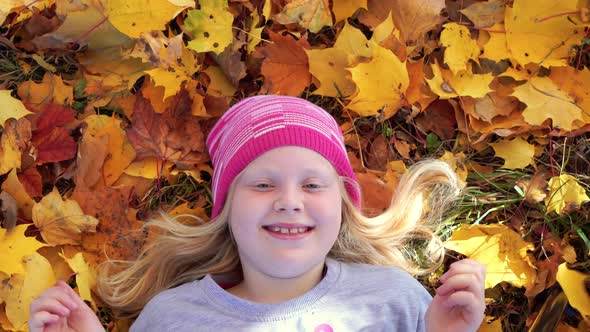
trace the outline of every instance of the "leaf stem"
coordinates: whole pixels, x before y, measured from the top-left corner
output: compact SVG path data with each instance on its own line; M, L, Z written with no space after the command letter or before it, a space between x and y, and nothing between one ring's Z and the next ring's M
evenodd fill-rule
M565 12L552 15L539 19L535 19L534 22L536 23L540 23L548 20L554 18L558 17L563 16L580 13L580 10L576 10L576 11Z

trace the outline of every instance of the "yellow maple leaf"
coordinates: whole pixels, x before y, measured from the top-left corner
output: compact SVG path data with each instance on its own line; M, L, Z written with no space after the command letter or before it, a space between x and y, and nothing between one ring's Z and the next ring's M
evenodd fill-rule
M9 193L17 202L18 206L19 214L22 214L25 218L30 220L32 215L32 208L35 202L29 195L24 187L18 178L16 169L12 169L8 175L1 188L5 191Z
M574 122L582 119L583 110L577 105L573 99L564 92L558 89L558 88L549 77L533 77L524 84L515 88L512 95L527 105L523 113L526 122L535 125L542 125L545 120L552 119L554 127L559 127L569 131L574 130Z
M228 10L227 0L215 0L201 3L201 8L198 10L192 10L188 12L185 21L185 29L192 34L193 38L188 44L187 47L198 52L206 52L211 51L219 55L233 40L233 35L232 30L233 16Z
M189 78L183 73L179 73L162 68L158 67L150 70L144 71L151 76L154 81L156 86L164 86L164 94L163 99L166 99L167 97L175 95L180 89L181 83Z
M32 255L36 250L45 246L46 245L38 241L33 237L25 237L24 234L29 225L23 224L17 226L8 234L5 229L0 228L0 251L3 257L0 261L0 272L3 272L9 275L17 273L26 273L22 262L24 256Z
M481 30L478 38L478 44L482 45L483 52L480 57L490 59L494 61L498 62L502 60L511 58L511 54L508 49L507 44L506 37L505 28L503 23L497 23L488 29L489 32L485 30Z
M330 10L330 4L328 0L293 0L285 5L282 11L274 16L273 19L282 24L287 24L296 23L300 26L307 29L315 34L320 31L322 27L332 25L332 16Z
M569 66L567 67L552 67L549 77L561 91L565 92L582 110L582 120L579 126L590 123L590 89L586 88L590 85L590 69L587 67L581 70L577 70L574 68Z
M246 38L248 39L247 50L248 55L253 52L262 39L261 34L264 28L265 27L256 27L261 21L260 15L256 11L253 13L253 17L254 17L250 26L250 30Z
M406 66L390 51L372 42L373 52L371 62L367 63L362 63L348 70L352 73L352 79L356 84L358 89L356 94L349 103L347 107L362 116L377 115L383 109L385 119L391 117L398 109L402 101L403 96L409 85L409 78Z
M526 242L515 232L504 225L463 225L458 229L454 231L451 237L445 244L446 248L456 251L485 265L487 269L485 287L490 288L501 282L506 281L517 287L532 287L536 276L535 268L527 254L527 250L533 250L535 246Z
M230 97L234 95L237 89L231 82L223 72L220 67L214 66L209 66L204 72L208 75L212 82L207 86L207 94L212 96L219 97L225 96Z
M462 185L466 184L467 175L468 177L468 172L467 168L465 164L466 158L465 154L462 152L455 154L449 151L445 151L443 155L438 159L447 163L457 174L458 178L462 181Z
M17 90L19 97L24 101L28 103L35 104L36 106L47 103L65 104L73 102L73 87L65 84L60 76L47 72L46 72L43 78L43 81L39 83L29 80L20 84Z
M517 137L511 140L504 140L500 142L490 144L495 152L495 156L502 158L505 160L503 168L513 169L524 168L529 165L533 165L534 159L535 148L534 144L529 144L526 140L521 137Z
M462 96L468 96L476 98L484 97L487 93L492 91L489 86L494 77L492 73L482 74L474 74L467 70L454 75L450 71L442 69L436 62L431 66L434 75L432 79L426 79L426 80L432 91L442 99L447 99Z
M21 169L22 150L26 148L26 144L31 138L31 124L26 118L22 118L18 121L13 118L9 118L4 124L4 129L0 139L0 174L6 174L12 169Z
M579 185L576 178L568 174L562 174L562 175L551 178L548 183L549 189L549 194L545 201L547 209L546 213L548 214L553 211L557 212L558 214L562 214L566 208L572 205L579 205L586 201L590 200L583 187Z
M590 318L590 298L586 286L586 281L589 277L588 273L583 273L579 271L568 269L566 263L563 263L559 265L556 278L568 299L569 304L580 312L585 319Z
M52 192L42 198L40 202L34 205L32 211L32 218L35 224L39 229L44 240L50 245L73 244L80 244L82 232L96 232L97 219L84 213L77 202L69 199L64 200L55 187Z
M507 45L514 59L523 66L529 63L540 63L546 66L566 66L569 56L569 52L572 46L579 44L581 39L584 35L584 28L572 23L568 15L555 15L559 14L577 11L578 0L547 1L529 0L515 0L512 8L506 6L505 15L505 21ZM534 35L534 42L530 39Z
M104 161L103 172L103 177L106 184L111 185L116 182L126 169L136 157L136 153L134 149L121 126L122 121L113 117L111 117L107 124L95 133L95 136L100 137L108 136L108 140L107 149L108 153L107 157Z
M151 0L147 2L143 0L110 0L105 2L105 9L108 19L118 30L132 38L138 38L141 32L156 30L163 30L166 23L172 19L181 11L186 7L180 6L174 4L167 0Z
M32 112L28 111L24 105L21 101L11 96L11 90L0 90L0 105L2 105L2 112L0 112L0 127L4 127L6 120L12 118L19 119L29 114L32 114Z
M4 21L10 12L12 8L16 7L23 4L23 0L5 0L1 2L0 3L0 22L4 22Z
M78 290L79 295L82 299L91 303L94 310L98 309L91 295L91 289L94 289L96 284L96 271L91 268L85 260L82 252L78 252L71 258L67 258L63 252L60 255L68 264L73 271L76 272L76 283Z
M372 45L361 31L353 27L346 21L343 28L340 32L333 47L341 50L349 55L349 65L353 65L357 62L357 58L370 58L373 53Z
M133 162L124 170L124 173L133 176L145 178L150 179L156 179L161 176L167 174L173 165L173 163L167 160L163 166L162 161L152 157L147 158Z
M444 61L450 68L454 75L467 69L467 62L471 59L478 63L478 57L480 53L480 49L475 40L471 38L470 31L465 26L454 23L450 23L443 25L444 29L441 34L440 40L440 44L446 47L444 54Z
M367 0L340 0L333 2L333 8L332 10L334 14L336 23L346 19L354 14L354 12L360 8L367 9Z
M377 44L381 44L381 42L385 40L390 36L391 36L395 29L395 27L393 19L393 15L390 13L385 20L378 25L373 31L373 36L372 34L371 40ZM399 31L397 36L399 38Z
M350 78L350 73L344 68L348 67L348 54L342 50L337 48L325 48L327 49L306 50L309 62L309 71L319 82L319 87L312 94L335 97L347 97L351 95L355 92L356 86Z
M6 315L11 324L19 330L23 330L26 322L29 318L29 307L32 301L46 289L52 286L56 283L52 267L45 257L37 253L34 253L24 258L26 266L26 270L24 274L13 274L6 284L1 284L0 287L7 288L3 291L0 291L0 293L4 293L6 305Z

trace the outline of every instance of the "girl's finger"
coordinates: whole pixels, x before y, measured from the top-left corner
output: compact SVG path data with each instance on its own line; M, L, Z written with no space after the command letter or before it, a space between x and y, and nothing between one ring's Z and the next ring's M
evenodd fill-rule
M475 274L471 273L465 273L461 274L457 274L447 278L441 286L437 288L436 292L438 295L445 296L454 291L460 290L464 290L472 293L483 298L485 295L485 290L483 284Z
M446 307L450 308L455 307L460 307L464 310L470 313L483 313L485 307L473 293L465 291L460 291L451 294L447 298L443 303Z
M61 287L56 286L46 290L39 295L38 299L48 298L52 298L57 300L65 306L71 310L75 310L78 306L74 299L71 297L67 291Z
M60 317L45 311L41 311L33 314L28 321L29 332L30 331L32 332L43 331L46 324L50 324L55 323L59 321Z
M55 298L47 297L40 297L31 302L30 311L32 313L45 311L55 315L64 316L68 316L71 312L69 308L68 308Z
M68 295L72 300L74 304L78 307L81 305L86 305L85 303L81 298L68 284L63 281L59 280L61 281L58 281L57 286L62 288L66 291Z
M482 283L485 282L485 276L486 272L485 269L486 269L484 265L472 260L465 259L454 263L450 266L449 270L441 276L440 281L444 283L446 279L454 275L459 274L463 274L470 273L475 274Z

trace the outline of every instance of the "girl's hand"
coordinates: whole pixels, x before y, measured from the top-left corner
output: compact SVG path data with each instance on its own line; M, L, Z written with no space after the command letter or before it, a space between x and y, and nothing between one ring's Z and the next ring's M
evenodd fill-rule
M432 302L427 311L425 319L426 321L426 331L430 332L439 331L468 332L477 331L484 317L485 305L485 282L486 268L483 264L471 259L465 259L451 264L449 271L442 275L441 279L442 285L437 290Z
M105 331L96 315L74 291L69 285L62 281L58 281L55 286L46 290L33 300L30 306L30 317L28 323L29 332L92 332Z

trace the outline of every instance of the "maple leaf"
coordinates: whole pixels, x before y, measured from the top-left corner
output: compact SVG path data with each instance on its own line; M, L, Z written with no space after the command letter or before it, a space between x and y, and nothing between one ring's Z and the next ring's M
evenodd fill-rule
M513 139L490 144L494 150L496 156L504 159L505 161L502 167L503 168L513 169L524 168L529 165L533 164L535 151L535 147L533 144L529 144L526 140L521 137L517 137Z
M486 2L480 2L472 4L463 9L459 11L466 16L474 23L475 27L482 28L486 27L490 27L496 24L503 22L505 14L505 5L503 0L490 0Z
M451 140L455 135L457 122L455 118L455 112L453 107L448 101L442 100L436 100L429 105L416 119L416 123L423 132L435 132L439 138L443 140Z
M26 272L22 262L23 257L33 254L38 249L47 245L40 242L33 237L25 237L24 234L29 225L25 224L20 225L16 225L14 229L9 233L4 229L0 227L0 250L3 254L3 258L0 262L0 272L3 272L9 275L14 274L22 274Z
M559 265L556 278L568 299L569 304L580 312L585 317L590 316L590 298L587 293L586 282L588 275L582 272L574 270L568 268L566 262Z
M477 98L484 97L487 93L492 91L489 86L494 77L491 73L485 74L474 74L467 70L454 75L448 71L443 69L435 62L431 66L434 76L432 79L426 79L426 80L432 91L443 99L446 99L461 96L469 96Z
M104 187L98 190L87 191L76 188L71 198L79 203L81 208L86 214L95 216L100 221L94 233L83 233L81 244L85 252L95 254L101 262L107 258L114 259L128 260L136 258L140 251L144 242L145 233L134 233L134 231L140 229L143 223L135 219L128 218L128 192L130 187L118 189L108 187Z
M77 145L66 129L57 127L45 135L38 135L34 133L32 141L38 151L37 160L37 164L41 164L49 162L57 162L71 159L75 156L77 149Z
M582 119L583 110L575 102L575 101L564 92L558 89L551 79L547 77L533 77L526 83L515 88L513 95L528 106L523 112L523 116L528 123L535 125L542 125L548 119L552 119L553 126L562 128L569 131L575 129L575 122Z
M42 198L40 202L34 205L32 211L32 218L35 224L39 229L44 240L50 245L71 244L81 244L81 232L95 232L98 220L91 216L85 215L76 201L63 199L55 187L52 192Z
M444 60L454 74L456 74L467 69L467 63L470 59L478 62L478 57L480 53L480 49L475 40L471 38L469 30L464 26L454 23L450 23L443 25L444 29L441 34L440 40L440 44L446 47L444 55Z
M365 36L360 30L353 27L346 22L338 37L334 45L334 49L340 49L349 56L349 65L357 64L359 58L371 58L373 53L372 47L373 43L370 43Z
M334 14L336 23L346 19L354 14L358 9L362 8L367 9L367 0L341 0L333 3L333 7L332 10Z
M584 70L577 70L571 67L552 67L549 77L555 84L559 90L565 92L582 110L582 123L590 123L590 90L586 87L590 86L590 70L587 66Z
M2 190L7 192L17 201L18 205L19 214L23 215L26 219L30 220L32 215L32 208L35 202L29 195L20 181L17 175L17 169L11 170L6 179L2 185Z
M391 117L401 105L403 96L409 84L409 77L405 64L400 61L392 52L376 44L373 44L373 56L371 62L367 63L362 63L348 70L352 73L352 79L356 84L358 89L357 93L350 102L347 107L362 116L375 115L383 110L385 119Z
M84 258L82 252L78 252L71 258L67 258L63 253L61 256L68 264L72 270L76 273L76 285L78 289L78 293L83 300L90 302L95 311L98 310L97 306L91 295L91 289L95 288L96 282L96 272L88 264Z
M532 287L536 274L533 263L527 253L528 250L533 250L534 246L522 240L519 234L513 231L504 225L463 225L454 231L450 239L445 244L446 248L456 251L485 265L487 269L485 288L492 288L497 284L504 281L511 283L514 287Z
M24 274L13 274L7 282L2 283L1 287L5 287L6 291L0 292L5 294L6 310L6 315L9 321L20 331L24 329L26 321L29 319L29 308L32 301L48 288L55 285L56 281L54 275L53 269L47 259L39 254L35 252L23 259L26 265L26 269Z
M303 48L309 48L309 45L305 39L295 40L291 35L283 36L268 30L270 40L274 43L257 48L256 54L261 57L266 57L263 61L261 71L265 79L261 90L271 94L279 94L293 96L299 96L302 92L311 82L311 76L309 72L309 65L307 55Z
M489 32L484 30L481 31L478 37L478 44L482 45L483 52L479 57L490 59L497 62L513 57L507 47L507 42L506 38L505 27L503 23L498 23L489 28Z
M0 114L0 126L4 127L6 121L10 118L19 119L33 112L28 111L24 105L20 100L16 99L11 96L11 90L0 90L0 104L3 105L3 110Z
M273 19L282 24L296 23L300 26L307 29L315 34L320 31L322 27L332 25L332 16L330 10L330 3L326 0L293 0L285 5L282 11L274 16Z
M22 152L28 148L28 141L32 138L30 122L26 118L22 118L17 121L13 117L4 123L4 130L0 139L0 174L4 174L8 172L12 169L17 169L21 168Z
M355 92L356 86L348 77L349 73L345 68L349 66L348 55L343 50L336 48L328 48L319 50L305 50L309 59L309 69L311 74L320 81L319 86L313 93L315 94L336 97L346 97L351 95Z
M584 35L583 27L573 24L567 15L554 15L577 11L578 0L547 1L527 0L516 0L512 8L507 7L505 13L505 21L507 45L514 59L523 66L529 63L541 63L545 66L566 66L570 48L578 43ZM534 43L529 42L534 35Z
M108 19L118 30L132 38L138 38L141 32L155 30L163 30L165 24L177 15L181 11L186 7L178 6L167 0L151 0L148 2L141 0L110 0L105 3L105 15Z
M445 151L443 155L438 159L445 162L456 172L458 177L462 182L463 187L466 182L468 174L467 168L465 164L467 159L463 152L455 153L449 151Z
M233 16L227 9L227 0L213 0L213 1L202 2L200 10L192 10L188 12L184 22L186 30L193 35L193 39L188 43L187 47L198 52L207 52L211 51L217 54L221 53L233 40L232 26Z
M132 126L127 131L127 135L136 151L138 160L154 156L160 160L175 162L179 168L189 168L196 164L209 160L205 151L204 136L200 129L200 120L192 114L192 100L184 89L172 98L170 106L162 115L155 113L149 101L142 97L137 97L134 109Z
M21 173L18 173L18 178L28 195L32 197L38 197L42 196L42 180L41 176L36 167L29 167Z
M545 204L547 207L547 215L553 211L554 211L560 215L568 211L571 207L576 207L590 199L587 195L583 187L579 185L577 180L574 176L567 174L562 174L562 175L551 178L548 183L549 189L549 195L545 200Z
M68 101L73 102L73 87L65 84L60 76L47 72L44 76L42 82L36 83L30 80L24 82L19 85L17 91L18 95L25 104L35 107L48 103L64 104Z

